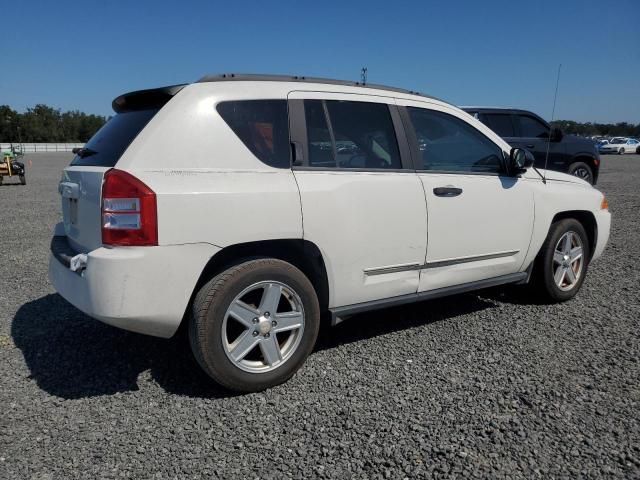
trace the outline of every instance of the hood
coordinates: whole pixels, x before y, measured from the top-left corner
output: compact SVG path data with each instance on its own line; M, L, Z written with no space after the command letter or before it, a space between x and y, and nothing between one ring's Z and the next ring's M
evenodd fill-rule
M561 182L568 183L590 187L592 187L588 182L573 175L567 174L552 170L546 170L546 176L544 169L539 169L540 173L544 175L548 181Z
M584 150L593 150L597 147L593 140L578 136L569 134L565 134L562 140L563 142L570 143L575 145L579 145Z

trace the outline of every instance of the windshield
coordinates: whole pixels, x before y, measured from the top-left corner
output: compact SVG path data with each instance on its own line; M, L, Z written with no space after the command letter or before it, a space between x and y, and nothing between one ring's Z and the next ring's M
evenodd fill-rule
M158 111L158 109L149 109L120 113L111 118L89 141L78 153L71 163L72 166L91 166L114 167L121 156L131 143Z

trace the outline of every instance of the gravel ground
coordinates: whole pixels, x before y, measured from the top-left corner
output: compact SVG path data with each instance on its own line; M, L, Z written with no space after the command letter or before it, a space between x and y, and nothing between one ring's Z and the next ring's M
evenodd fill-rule
M640 477L640 309L638 291L640 284L640 156L604 157L599 188L606 191L614 217L611 240L604 256L592 266L580 295L568 304L550 306L531 304L506 290L492 290L359 316L333 329L323 331L317 348L300 372L287 384L259 394L233 396L211 383L199 370L181 338L163 340L120 331L86 317L55 294L46 277L50 230L60 215L56 188L61 168L70 160L68 155L44 154L28 156L28 186L0 186L0 460L0 478L304 478L393 478L474 476L495 478L542 477Z

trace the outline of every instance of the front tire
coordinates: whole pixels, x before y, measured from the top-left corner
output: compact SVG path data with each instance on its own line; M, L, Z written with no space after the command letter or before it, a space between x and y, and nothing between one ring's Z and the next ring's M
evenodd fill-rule
M590 254L588 237L584 228L581 223L574 219L564 219L553 223L537 258L532 280L535 287L544 300L555 302L562 302L571 299L578 293L586 276Z
M277 259L266 258L243 262L222 272L204 285L197 294L193 304L189 333L191 347L196 359L205 372L220 384L232 390L243 392L260 391L287 381L299 369L313 349L317 337L320 321L320 310L316 293L309 279L295 266Z
M618 155L622 155L625 154L625 150L624 148L620 148L618 152L620 154Z
M568 173L584 180L593 185L593 174L592 170L590 166L583 162L576 162L571 164L569 168Z

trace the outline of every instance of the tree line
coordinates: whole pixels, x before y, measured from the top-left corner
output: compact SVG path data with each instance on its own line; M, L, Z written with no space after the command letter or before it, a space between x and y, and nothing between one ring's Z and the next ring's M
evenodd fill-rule
M61 143L65 142L74 143L83 143L89 140L98 129L102 127L108 118L104 116L84 113L76 110L64 112L43 104L37 104L32 108L28 108L23 114L12 109L7 105L0 105L0 143L17 143L21 142L30 143ZM553 122L553 126L561 128L565 133L586 136L629 136L640 137L640 124L634 124L623 122L613 124L595 123L583 123L567 120L558 120Z
M103 126L108 119L103 116L84 113L76 110L63 112L59 110L43 104L37 104L32 108L28 108L23 114L12 109L7 105L0 105L0 143L66 143L83 143L89 140L99 128Z
M626 122L621 122L613 124L595 123L588 122L583 123L567 120L552 121L552 125L561 129L564 133L573 134L584 136L601 136L612 137L616 136L627 137L640 137L640 123L634 125Z

